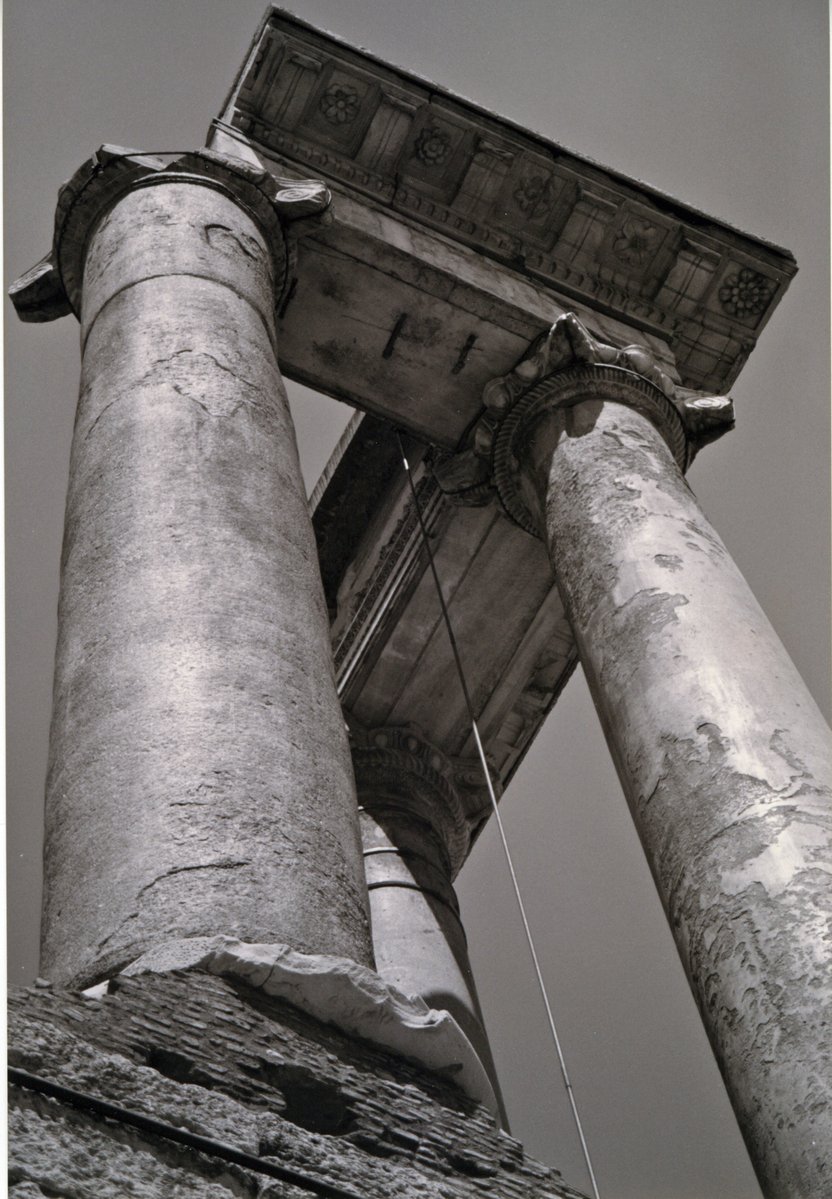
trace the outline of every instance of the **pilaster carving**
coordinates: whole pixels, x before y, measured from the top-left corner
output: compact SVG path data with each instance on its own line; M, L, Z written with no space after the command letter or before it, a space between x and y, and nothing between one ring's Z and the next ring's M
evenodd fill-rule
M321 224L330 202L330 192L321 181L282 179L246 161L205 149L172 156L155 156L113 145L102 145L58 191L52 248L49 254L12 284L9 293L21 320L32 322L48 321L72 312L80 314L81 290L87 245L95 224L122 196L137 188L173 181L192 180L228 193L260 224L272 251L276 302L278 307L292 275L295 237Z
M498 499L507 515L528 532L538 535L537 522L520 493L518 445L524 427L548 406L568 407L591 396L629 405L644 413L661 431L682 470L686 469L699 449L734 426L732 399L679 387L659 365L649 349L636 344L618 348L596 339L573 313L566 313L530 344L528 351L508 374L490 380L483 392L484 411L462 451L436 464L433 471L444 494L455 503L478 506Z

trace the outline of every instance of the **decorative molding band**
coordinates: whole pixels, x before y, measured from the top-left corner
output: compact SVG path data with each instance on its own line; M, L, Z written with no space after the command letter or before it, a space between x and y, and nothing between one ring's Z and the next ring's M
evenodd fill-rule
M393 808L427 823L433 830L447 853L451 878L455 877L464 862L470 847L470 823L456 786L454 763L427 741L414 726L392 727L371 729L351 729L351 745L359 803L372 815L378 808Z
M338 693L343 702L356 676L371 657L373 647L380 643L407 597L409 586L419 578L426 565L426 557L416 508L409 494L405 493L402 514L392 534L383 547L366 587L353 598L352 611L345 631L336 633L332 641ZM434 536L447 512L441 491L432 475L428 474L416 481L417 500L429 535Z
M536 536L542 536L537 520L525 503L520 487L520 460L517 450L517 441L539 416L553 408L567 408L586 401L612 401L639 411L659 429L682 471L686 468L688 460L686 435L681 418L672 404L655 386L640 376L619 367L600 365L585 365L561 371L542 380L521 397L498 426L493 449L493 474L495 487L503 508L518 525Z

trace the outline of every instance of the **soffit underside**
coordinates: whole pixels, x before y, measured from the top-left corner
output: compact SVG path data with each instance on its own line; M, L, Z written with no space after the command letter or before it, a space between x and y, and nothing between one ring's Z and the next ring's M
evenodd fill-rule
M472 730L408 481L403 469L396 435L386 422L365 415L354 421L313 501L313 517L331 621L337 687L348 722L363 728L412 726L453 761L470 764L472 777L479 775ZM455 506L442 495L432 472L431 452L410 437L404 444L486 753L498 788L507 785L576 664L574 643L542 543L514 525L494 503L476 508ZM483 785L471 787L463 799L474 832L489 814ZM357 478L362 479L361 503L352 504Z

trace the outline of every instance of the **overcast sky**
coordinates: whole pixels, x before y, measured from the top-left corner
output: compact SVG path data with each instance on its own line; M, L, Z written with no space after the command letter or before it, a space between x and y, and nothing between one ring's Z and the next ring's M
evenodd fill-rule
M300 16L544 135L795 253L801 269L734 390L738 429L699 456L689 480L825 712L829 716L829 507L827 0L410 0L297 0L284 5ZM502 807L604 1199L761 1199L581 678L574 678L510 788ZM155 150L198 147L224 97L266 4L257 0L5 0L6 282L27 269L48 250L57 188L102 141ZM10 909L10 982L26 982L36 974L41 822L63 504L78 374L77 326L71 318L46 326L19 325L6 301L7 628ZM473 960L514 1133L577 1186L588 1187L493 829L479 840L458 886ZM298 389L293 394L299 440L310 487L349 413Z

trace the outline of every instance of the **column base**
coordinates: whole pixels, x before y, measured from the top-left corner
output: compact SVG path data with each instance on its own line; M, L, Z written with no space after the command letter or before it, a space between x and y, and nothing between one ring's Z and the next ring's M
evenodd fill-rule
M368 968L344 957L302 954L283 944L250 944L228 936L178 938L156 946L125 968L115 980L149 973L160 974L184 970L198 970L244 982L269 996L286 1001L313 1017L378 1046L408 1058L447 1077L473 1099L485 1106L499 1122L499 1105L491 1083L473 1045L450 1012L433 1009L420 997L406 994ZM106 981L82 993L89 999L102 998L112 984Z
M10 1195L17 1199L46 1195L121 1195L126 1177L146 1199L176 1194L215 1199L241 1194L326 1194L348 1199L422 1199L429 1194L465 1199L582 1199L554 1170L528 1158L519 1143L497 1128L490 1113L442 1074L327 1023L239 977L218 977L199 968L117 976L100 999L47 986L11 995L9 1063L15 1070L10 1106ZM48 1099L33 1076L62 1085L65 1094ZM269 1181L281 1167L296 1176L290 1186ZM264 954L254 972L270 974ZM234 944L227 942L218 953L234 954ZM180 1143L190 1137L202 1138L196 1147ZM133 1115L154 1123L137 1128ZM286 951L282 963L301 957ZM105 1118L100 1111L101 1102L111 1105Z

